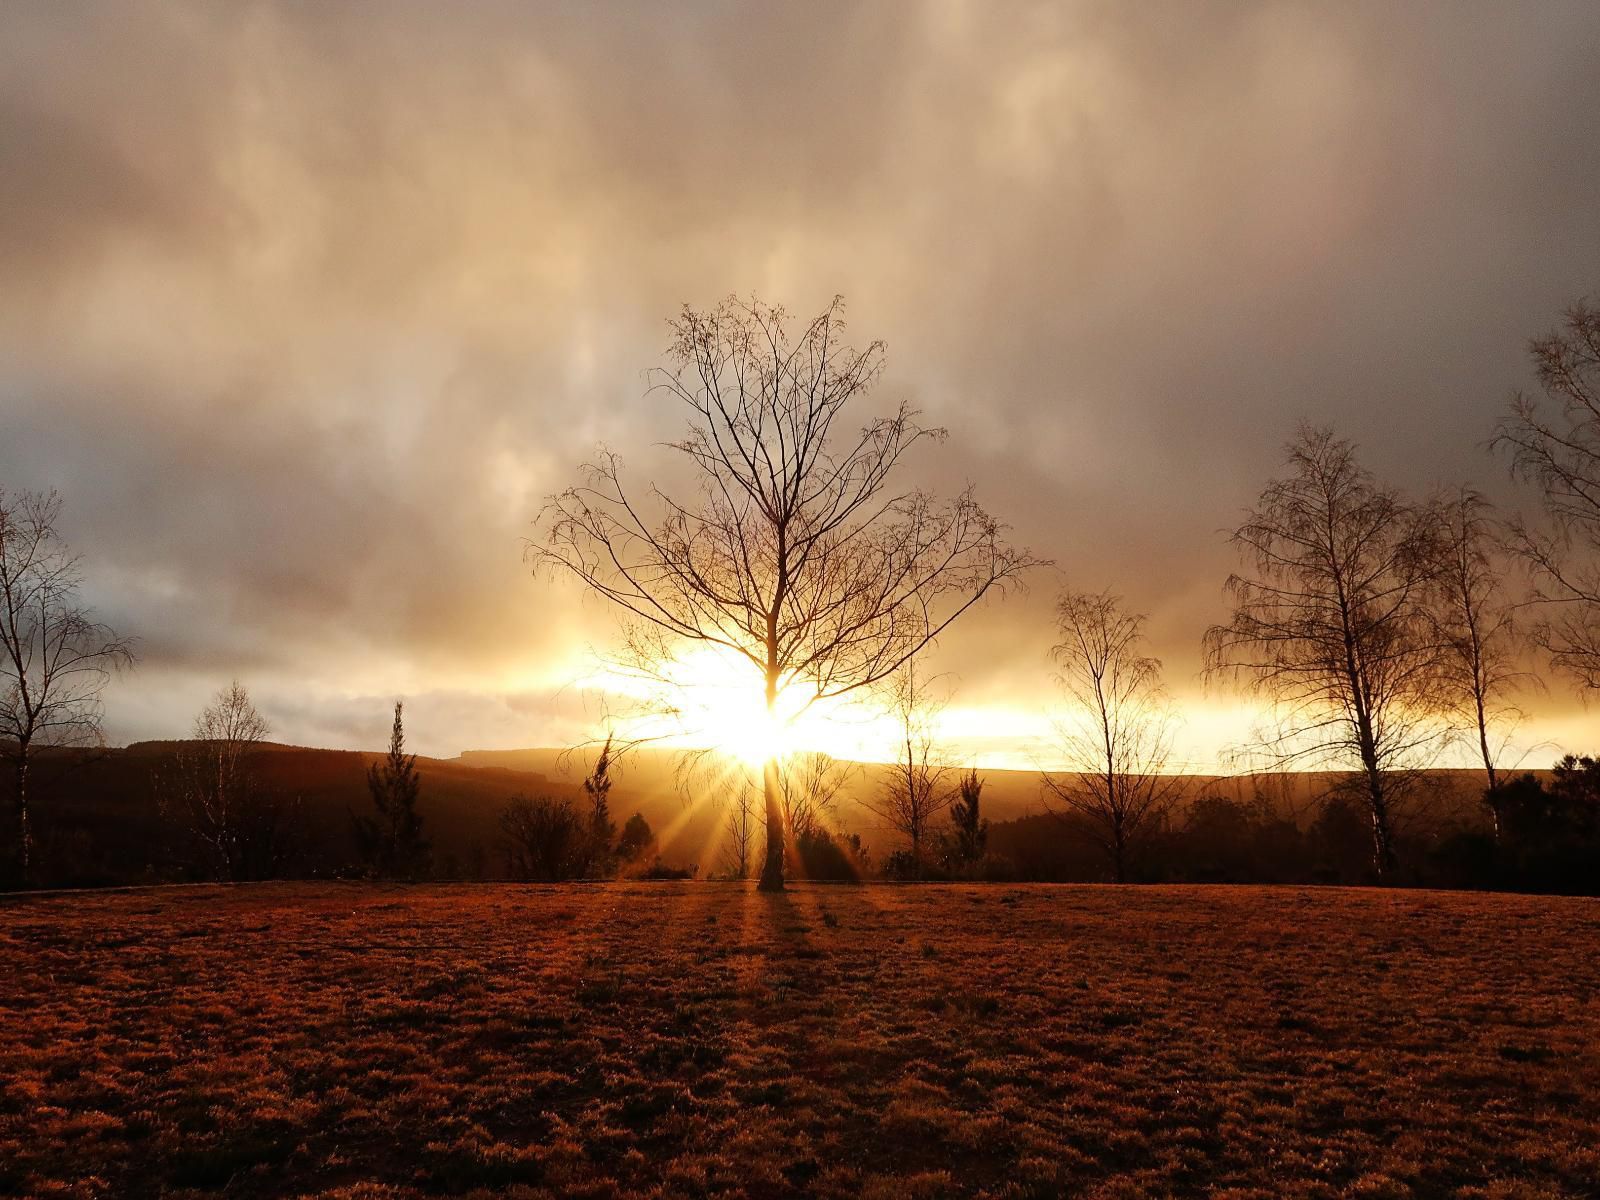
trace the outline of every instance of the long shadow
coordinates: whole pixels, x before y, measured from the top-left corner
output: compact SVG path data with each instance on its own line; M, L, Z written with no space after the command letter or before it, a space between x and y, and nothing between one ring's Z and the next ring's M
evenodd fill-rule
M796 885L792 883L782 892L756 892L757 896L766 900L766 914L771 924L770 938L783 952L786 957L809 961L820 961L826 952L813 941L811 920L816 919L802 911L796 901ZM814 892L808 889L803 895L812 901L810 907L813 914L820 912Z

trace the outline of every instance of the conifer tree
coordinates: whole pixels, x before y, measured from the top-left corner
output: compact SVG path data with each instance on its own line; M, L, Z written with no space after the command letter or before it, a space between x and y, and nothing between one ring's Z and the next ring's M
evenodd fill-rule
M428 865L429 843L422 835L422 819L416 808L420 792L420 776L415 766L416 755L406 755L404 748L403 704L396 701L389 751L384 760L371 766L368 775L368 785L376 816L355 818L356 837L367 871L376 877L414 880L424 874Z
M974 767L961 777L956 797L952 803L951 816L954 856L962 866L971 866L982 858L986 849L990 822L981 816L980 803L983 781Z
M609 735L601 749L592 772L583 782L583 789L590 803L588 838L589 845L588 866L590 874L606 874L609 868L617 829L609 814L609 795L612 783L608 772L613 761L612 740Z

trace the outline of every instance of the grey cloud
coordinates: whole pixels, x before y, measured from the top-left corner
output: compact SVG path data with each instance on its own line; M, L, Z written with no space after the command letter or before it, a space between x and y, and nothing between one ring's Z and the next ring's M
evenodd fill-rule
M890 342L884 397L908 395L957 436L918 468L920 480L946 488L967 481L1075 586L1114 586L1149 611L1172 670L1186 679L1230 559L1219 534L1275 467L1278 447L1300 419L1332 421L1362 443L1375 467L1420 486L1469 474L1514 497L1481 447L1504 393L1524 379L1523 341L1600 282L1600 147L1589 128L1600 101L1600 16L1591 5L982 5L385 5L10 5L0 56L0 476L13 486L61 486L103 610L144 638L147 677L223 678L242 669L304 680L317 700L292 718L307 740L367 737L328 695L378 696L377 662L458 698L481 678L484 728L500 729L504 678L605 634L604 615L528 578L518 553L540 500L603 440L648 478L677 419L640 395L677 305L752 290L802 311L846 293L854 333ZM976 694L1045 690L1049 575L1027 601L977 617L942 649ZM125 713L162 690L137 676L116 688Z

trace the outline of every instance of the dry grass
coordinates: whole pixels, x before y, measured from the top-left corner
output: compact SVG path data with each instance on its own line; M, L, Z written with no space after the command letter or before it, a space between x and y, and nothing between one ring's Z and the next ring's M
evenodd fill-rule
M1542 1197L1600 1195L1600 905L1586 900L1260 888L797 888L777 899L723 885L385 888L297 884L8 899L0 913L0 1192L33 1196L275 1195L375 1199L438 1194L517 1196L939 1196Z

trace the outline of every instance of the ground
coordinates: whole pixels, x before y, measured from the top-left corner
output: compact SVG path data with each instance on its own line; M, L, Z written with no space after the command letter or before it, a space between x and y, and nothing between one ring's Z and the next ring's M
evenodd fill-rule
M0 1194L85 1197L270 1196L858 1196L1594 1197L1600 1188L1600 902L1567 899L1330 889L935 886L798 887L775 897L738 885L691 884L387 887L354 884L187 887L3 899L0 916Z

